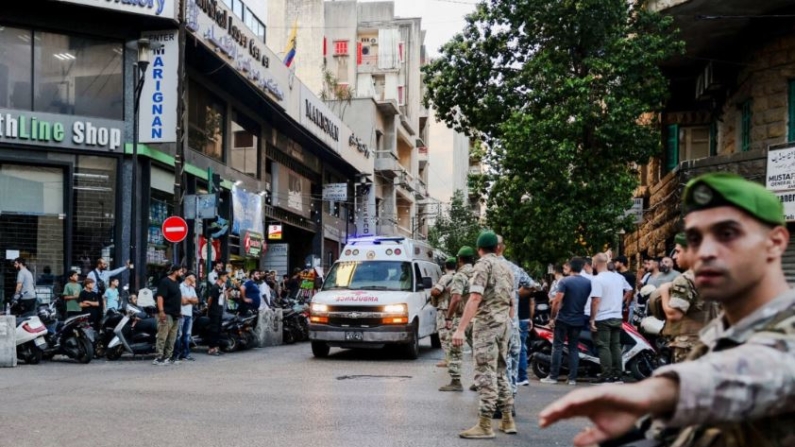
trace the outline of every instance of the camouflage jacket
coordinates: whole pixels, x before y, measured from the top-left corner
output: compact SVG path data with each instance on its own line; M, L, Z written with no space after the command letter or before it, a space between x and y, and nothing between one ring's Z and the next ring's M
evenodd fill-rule
M470 291L469 282L474 272L473 266L470 264L465 264L459 269L453 277L450 287L450 292L451 300L454 295L461 295L461 299L458 305L458 308L455 313L459 316L463 315L463 310L469 297Z
M513 275L507 264L493 254L488 254L479 259L474 266L469 289L470 293L476 293L482 295L482 300L478 308L476 315L478 323L490 327L499 327L511 320L509 315L514 288L514 280Z
M681 320L675 322L667 321L663 332L664 336L683 337L695 340L700 331L712 320L718 316L717 303L701 300L694 284L694 274L692 270L688 270L673 281L670 290L670 299L668 303L669 307L679 310L685 315ZM690 346L677 346L685 349Z
M514 310L513 319L517 329L519 320L518 316L519 296L519 291L522 287L531 288L535 283L531 277L526 272L526 271L514 263L508 260L504 256L499 256L498 259L502 260L512 271L514 280L512 297Z
M448 309L450 295L449 288L452 282L454 276L454 272L450 273L446 273L442 275L434 287L434 289L438 290L442 293L437 297L432 297L432 302L430 303L439 309Z
M654 372L655 376L675 377L679 383L679 400L671 418L663 422L669 427L684 427L674 441L666 444L675 447L782 447L795 445L795 370L795 290L789 290L734 325L727 327L722 316L709 323L700 333L700 341L686 362L661 368Z

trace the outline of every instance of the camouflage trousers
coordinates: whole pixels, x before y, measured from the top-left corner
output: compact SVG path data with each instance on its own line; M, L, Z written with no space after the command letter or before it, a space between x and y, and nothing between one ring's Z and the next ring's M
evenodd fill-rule
M509 321L508 324L510 335L508 347L508 354L506 359L508 380L511 385L512 394L516 396L517 390L517 383L519 364L519 360L521 352L521 340L519 327L514 325L513 321Z
M451 333L446 328L446 323L445 319L447 314L447 309L437 309L436 325L445 358L446 360L450 352L451 340Z
M680 363L686 360L693 347L700 341L697 335L690 336L684 335L686 336L675 336L670 344L673 352L673 356L672 363Z
M452 380L460 380L461 374L463 351L463 346L456 347L451 344L447 355L448 371ZM458 327L461 321L459 316L454 316L449 334L454 334Z
M508 346L510 335L510 324L500 324L496 327L490 327L476 321L473 326L473 354L475 362L475 383L478 389L479 397L479 416L491 418L498 406L502 411L511 411L514 399L507 373L507 366Z

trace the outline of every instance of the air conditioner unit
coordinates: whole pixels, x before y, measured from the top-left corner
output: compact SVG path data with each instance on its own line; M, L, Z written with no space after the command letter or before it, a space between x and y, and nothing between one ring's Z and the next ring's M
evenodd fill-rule
M372 45L377 45L378 43L376 38L370 38L369 43Z
M366 56L369 55L370 51L370 47L368 46L362 46L362 55Z

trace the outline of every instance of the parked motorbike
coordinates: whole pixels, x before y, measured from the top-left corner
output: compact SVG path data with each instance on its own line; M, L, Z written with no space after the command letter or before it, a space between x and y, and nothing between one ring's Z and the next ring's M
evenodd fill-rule
M144 354L151 354L156 352L157 322L150 309L146 310L131 304L126 304L120 318L113 330L114 336L106 346L106 356L108 360L118 360L126 351L134 356ZM113 319L107 318L103 329L109 325L108 321L113 321L117 319L114 315Z
M231 313L225 312L222 318L221 328L219 336L219 346L222 351L227 352L233 352L240 349L247 349L253 347L256 343L256 337L253 330L257 320L257 313L237 315ZM206 345L210 334L210 320L206 313L206 309L198 306L194 306L194 320L192 334L193 342L197 345Z
M41 321L47 326L46 345L43 349L43 358L49 360L58 354L62 354L83 364L90 363L94 355L94 345L95 333L90 323L90 314L84 314L71 317L62 322L58 317L57 307L58 303L54 301L47 304L41 304L38 309L38 315Z
M308 321L309 315L309 306L298 300L288 298L284 298L278 301L278 305L283 309L283 343L290 344L300 341L305 341L309 339L309 325Z
M35 311L22 314L22 306L18 300L12 301L10 309L12 314L16 315L16 350L17 358L23 361L27 364L38 364L42 360L44 351L47 345L46 337L47 335L47 329Z
M622 369L629 372L637 381L649 377L658 365L658 356L653 346L631 325L625 322L622 326L621 340L622 350ZM531 358L531 366L535 375L540 378L544 378L549 375L551 366L553 335L553 330L546 326L539 326L534 328L534 339ZM585 377L596 378L601 370L598 353L590 330L585 329L581 332L578 347L579 359L578 377ZM562 375L568 373L568 345L564 344L560 371Z
M658 353L658 358L660 365L664 365L672 363L673 359L673 351L669 345L670 341L667 337L662 335L662 331L666 322L657 318L650 313L648 306L649 297L657 288L652 285L647 285L642 288L639 293L639 298L632 315L631 324L654 346Z

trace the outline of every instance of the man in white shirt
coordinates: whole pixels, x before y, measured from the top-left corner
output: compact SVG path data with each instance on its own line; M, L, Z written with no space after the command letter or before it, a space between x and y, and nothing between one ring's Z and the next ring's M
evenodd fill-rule
M191 335L193 323L193 305L198 305L199 301L195 290L196 280L195 273L189 272L185 277L184 281L180 284L180 288L182 299L181 313L182 317L176 344L174 355L177 361L194 361L194 359L190 354Z
M604 253L599 253L594 258L594 265L598 274L593 278L590 309L590 328L592 332L596 332L595 340L599 353L602 374L599 379L598 383L615 382L620 382L622 374L622 352L620 338L622 327L622 310L624 301L629 299L632 293L632 288L621 274L607 270L608 259Z

